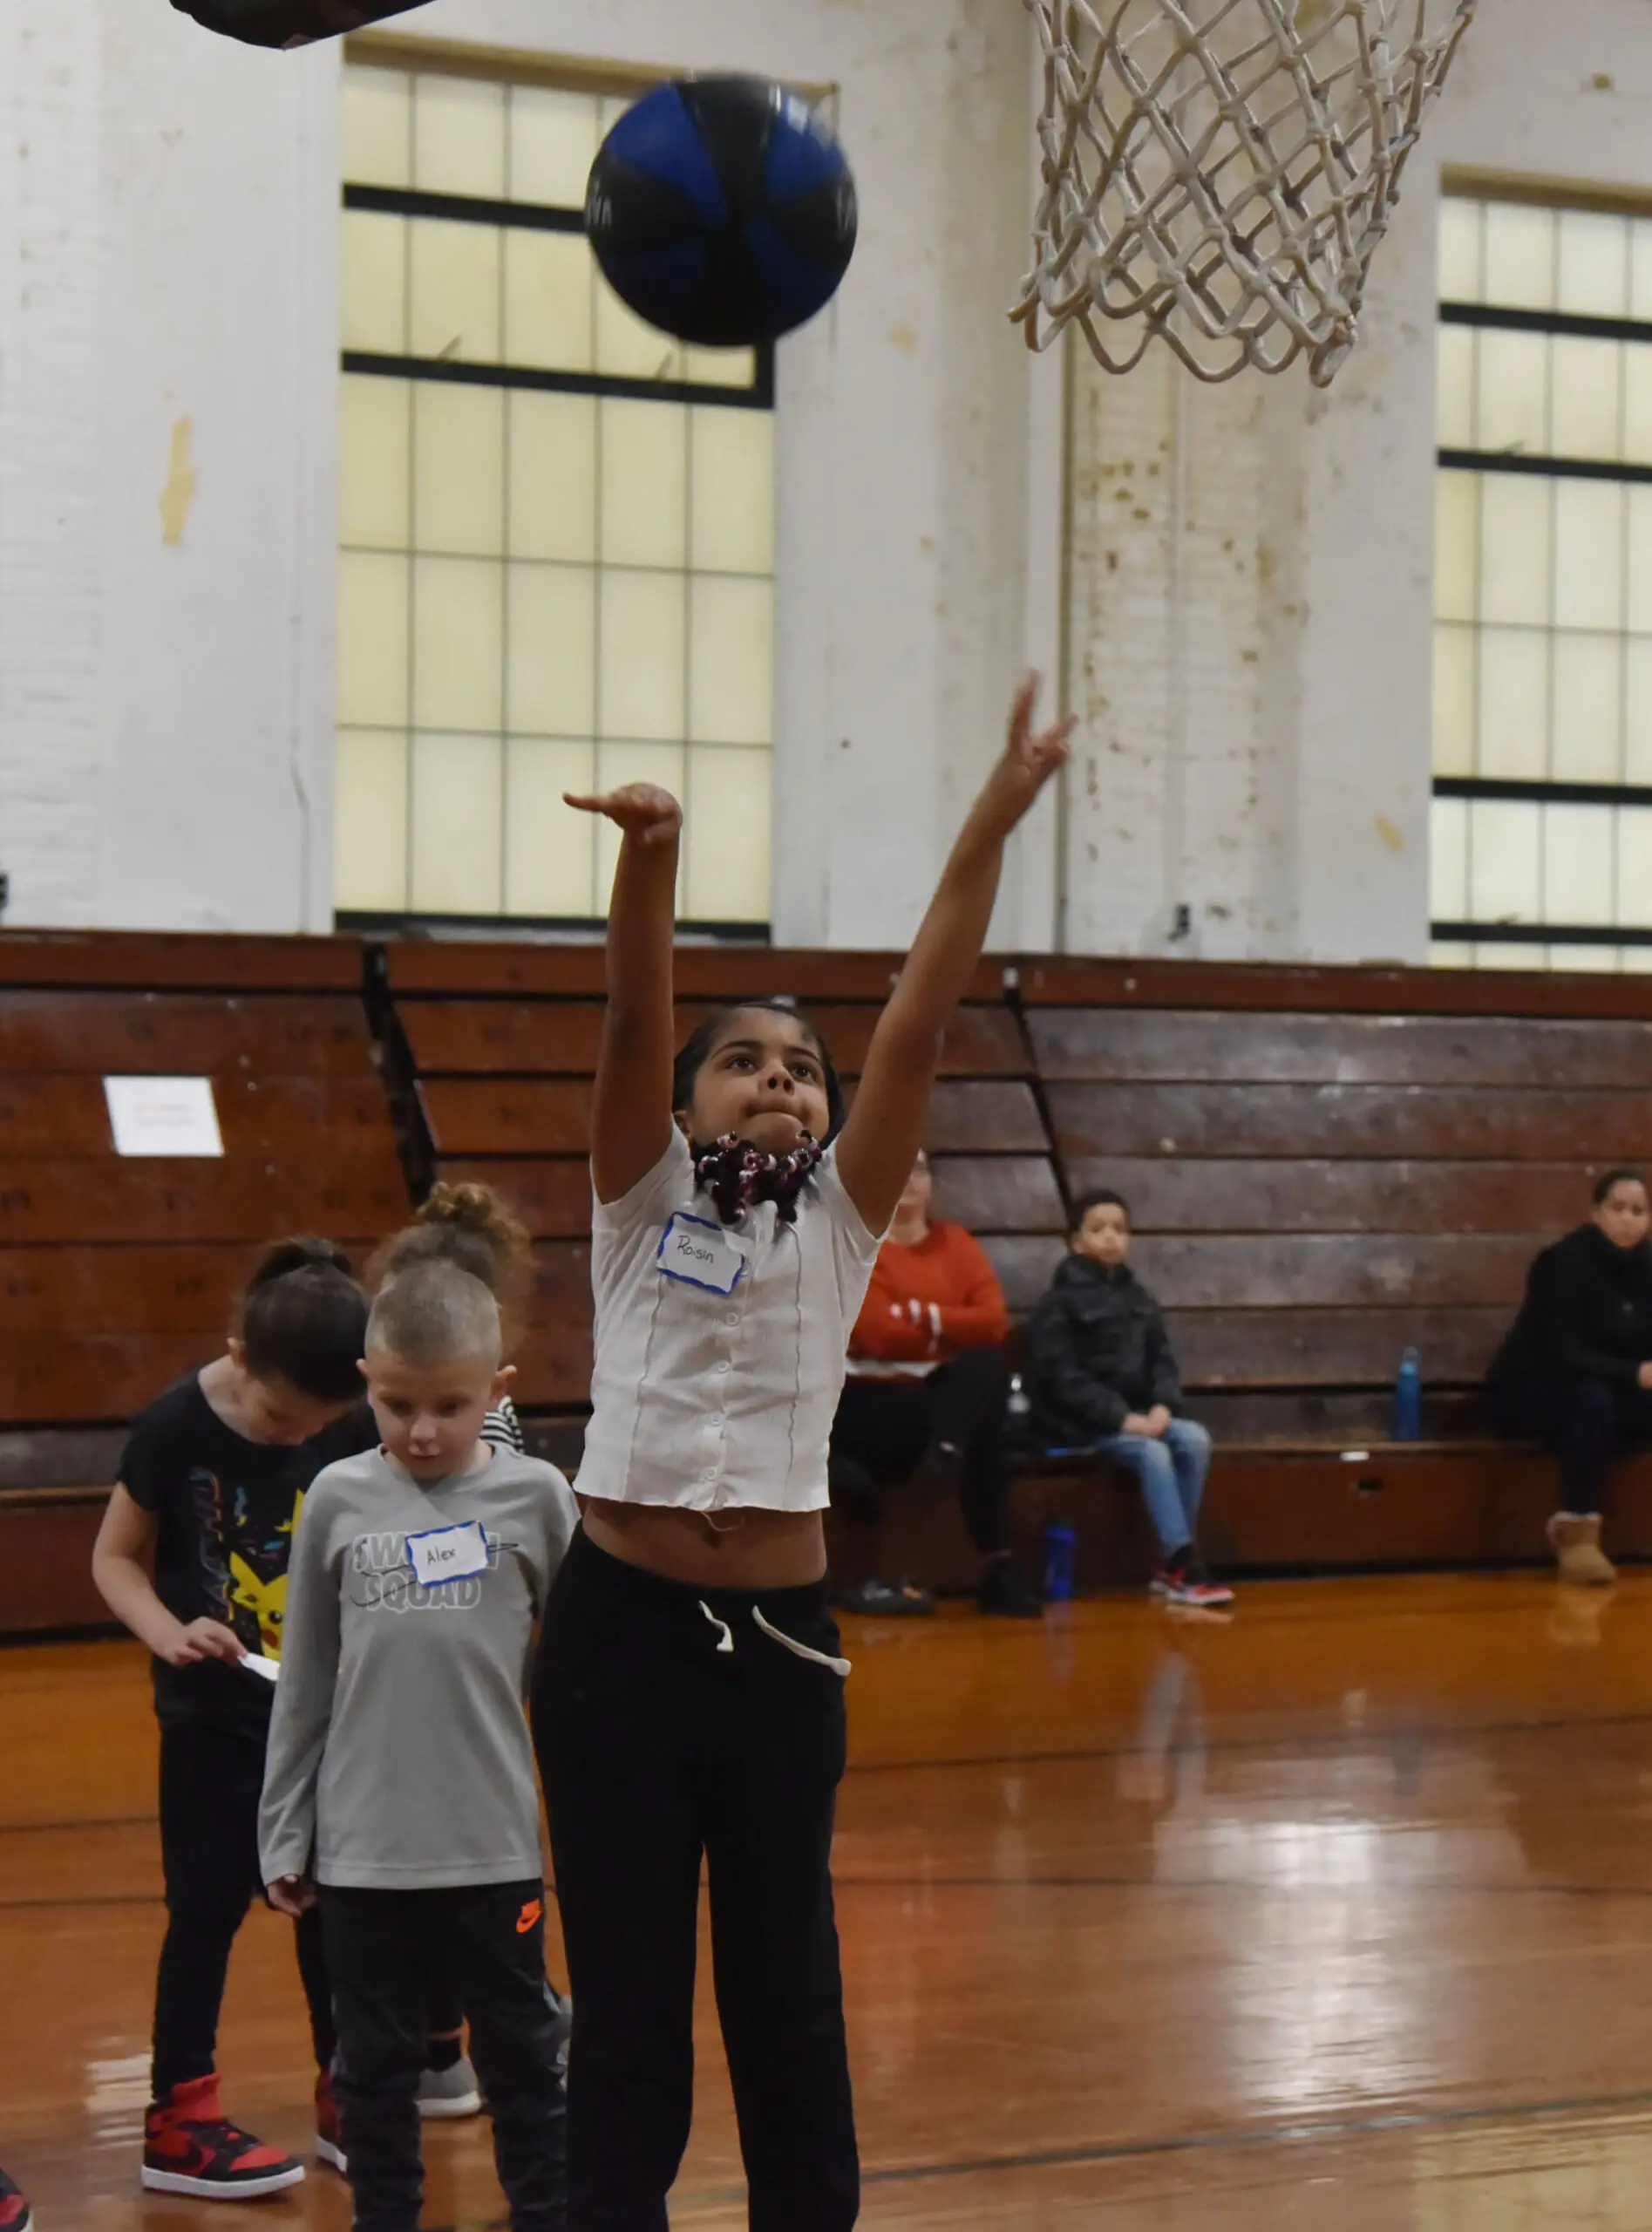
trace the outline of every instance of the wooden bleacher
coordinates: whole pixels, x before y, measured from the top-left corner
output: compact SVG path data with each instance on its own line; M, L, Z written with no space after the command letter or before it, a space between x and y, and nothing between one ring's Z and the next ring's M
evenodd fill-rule
M1553 1483L1546 1459L1486 1439L1474 1392L1536 1248L1582 1217L1593 1171L1652 1154L1652 987L1641 979L1039 960L982 964L948 1039L930 1129L941 1208L982 1235L1019 1316L1038 1298L1064 1248L1064 1200L1094 1184L1116 1185L1136 1210L1139 1268L1166 1303L1196 1408L1219 1438L1207 1528L1217 1560L1237 1569L1540 1559ZM85 1555L130 1412L218 1344L229 1296L264 1240L306 1225L364 1244L394 1225L432 1174L484 1177L514 1201L535 1233L538 1287L520 1355L520 1395L539 1446L576 1462L589 1375L588 1128L603 967L595 946L6 934L0 949L0 1632L93 1618ZM682 1029L715 1004L779 992L806 1003L852 1081L899 961L893 956L704 948L679 956ZM139 1070L213 1076L228 1149L223 1162L121 1162L111 1151L100 1078ZM1087 1581L1132 1576L1148 1555L1135 1497L1097 1468L1032 1465L1016 1489L1017 1525L1030 1559L1050 1518L1075 1521ZM961 1585L972 1562L950 1498L918 1488L895 1500L885 1563ZM1410 1344L1423 1354L1426 1441L1395 1448L1386 1439L1393 1374ZM1611 1533L1615 1548L1652 1555L1652 1465L1629 1469Z
M316 1230L364 1247L406 1216L408 1198L362 997L363 953L352 941L9 934L0 936L0 1630L73 1625L101 1617L86 1562L129 1417L173 1379L218 1351L229 1303L264 1242L288 1231ZM221 1160L121 1160L113 1152L102 1085L105 1074L210 1075L226 1150Z

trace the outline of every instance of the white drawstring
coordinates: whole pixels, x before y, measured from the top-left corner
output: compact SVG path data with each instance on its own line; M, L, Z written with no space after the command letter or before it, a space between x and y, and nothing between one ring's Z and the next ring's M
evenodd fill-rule
M732 1654L735 1648L731 1628L718 1618L702 1599L698 1606L707 1621L720 1631L719 1639L716 1648L718 1654Z
M759 1606L752 1608L754 1621L763 1633L795 1656L826 1668L846 1681L852 1671L851 1661L820 1652L786 1636L766 1619Z

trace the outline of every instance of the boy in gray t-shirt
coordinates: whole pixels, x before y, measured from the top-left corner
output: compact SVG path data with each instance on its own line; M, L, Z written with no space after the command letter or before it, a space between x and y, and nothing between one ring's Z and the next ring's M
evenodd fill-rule
M428 1962L434 1942L449 1943L471 2027L472 2053L493 2114L498 2167L514 2232L563 2232L566 2218L565 2116L556 2009L546 1989L539 1807L523 1700L534 1623L578 1519L569 1484L552 1466L491 1446L481 1438L486 1412L505 1395L498 1304L485 1285L452 1263L411 1267L381 1290L369 1324L364 1371L383 1446L324 1470L306 1498L289 1567L282 1664L273 1711L260 1829L262 1872L275 1906L297 1913L319 1896L340 2040L337 2088L357 2232L418 2232L423 2182L416 2092L425 2058Z

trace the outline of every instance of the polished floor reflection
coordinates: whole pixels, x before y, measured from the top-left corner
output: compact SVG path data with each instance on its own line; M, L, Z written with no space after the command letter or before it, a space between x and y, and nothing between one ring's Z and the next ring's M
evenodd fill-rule
M1231 1623L1104 1599L1023 1629L961 1616L852 1633L853 1766L844 1793L837 1868L872 2228L1128 2232L1310 2225L1328 2232L1648 2232L1652 2226L1652 1580L1632 1580L1608 1599L1563 1597L1546 1579L1519 1576L1336 1582L1249 1589ZM153 1964L161 1921L153 1797L154 1743L139 1653L102 1643L0 1652L0 2157L31 2189L43 2232L159 2232L248 2214L139 2199L134 2182ZM305 2028L285 1925L260 1914L237 1949L221 2054L232 2112L266 2137L298 2148L306 2136ZM723 2232L744 2223L731 2110L708 2001L702 2011L702 2106L672 2223ZM503 2214L480 2126L431 2133L429 2226L498 2226ZM339 2182L323 2171L259 2221L343 2232L349 2213Z

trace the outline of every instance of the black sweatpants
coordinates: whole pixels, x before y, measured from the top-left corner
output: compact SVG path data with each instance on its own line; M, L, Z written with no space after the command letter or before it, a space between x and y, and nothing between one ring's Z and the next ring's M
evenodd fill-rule
M1617 1458L1652 1441L1652 1393L1635 1385L1556 1376L1494 1381L1487 1391L1494 1421L1502 1434L1546 1442L1554 1452L1559 1466L1560 1507L1572 1514L1594 1514L1606 1508L1611 1468Z
M845 1766L846 1715L841 1674L787 1644L836 1659L840 1644L823 1585L756 1593L683 1586L610 1557L577 1533L549 1596L534 1692L534 1726L547 1807L574 2009L569 2063L570 2232L667 2232L667 2199L690 2132L693 2081L692 2021L702 1859L708 1864L716 1989L748 2182L751 2232L846 2232L859 2215L859 2178L830 1868L835 1795Z
M853 1516L869 1519L878 1515L880 1491L909 1478L923 1463L939 1460L955 1475L961 1509L976 1548L987 1558L1008 1550L1010 1476L1006 1447L1009 1371L1002 1352L996 1347L968 1351L921 1378L847 1378L832 1432L831 1471L833 1502Z
M492 2113L496 2167L509 2207L511 2232L565 2232L567 2118L557 2012L545 1978L543 1885L529 1882L410 1891L322 1887L320 1902L339 2038L336 2089L354 2203L354 2232L418 2232L424 2184L417 2087L425 2064L431 1962L438 1957L461 1977L473 2060Z
M218 2026L233 1942L254 1901L262 1894L258 1851L258 1814L265 1762L266 1731L204 1721L161 1725L160 1820L168 1924L160 1956L156 1993L152 2081L154 2099L164 2100L174 2087L213 2072ZM320 1922L313 1912L296 1924L296 1947L318 2068L330 2067L336 2045Z

